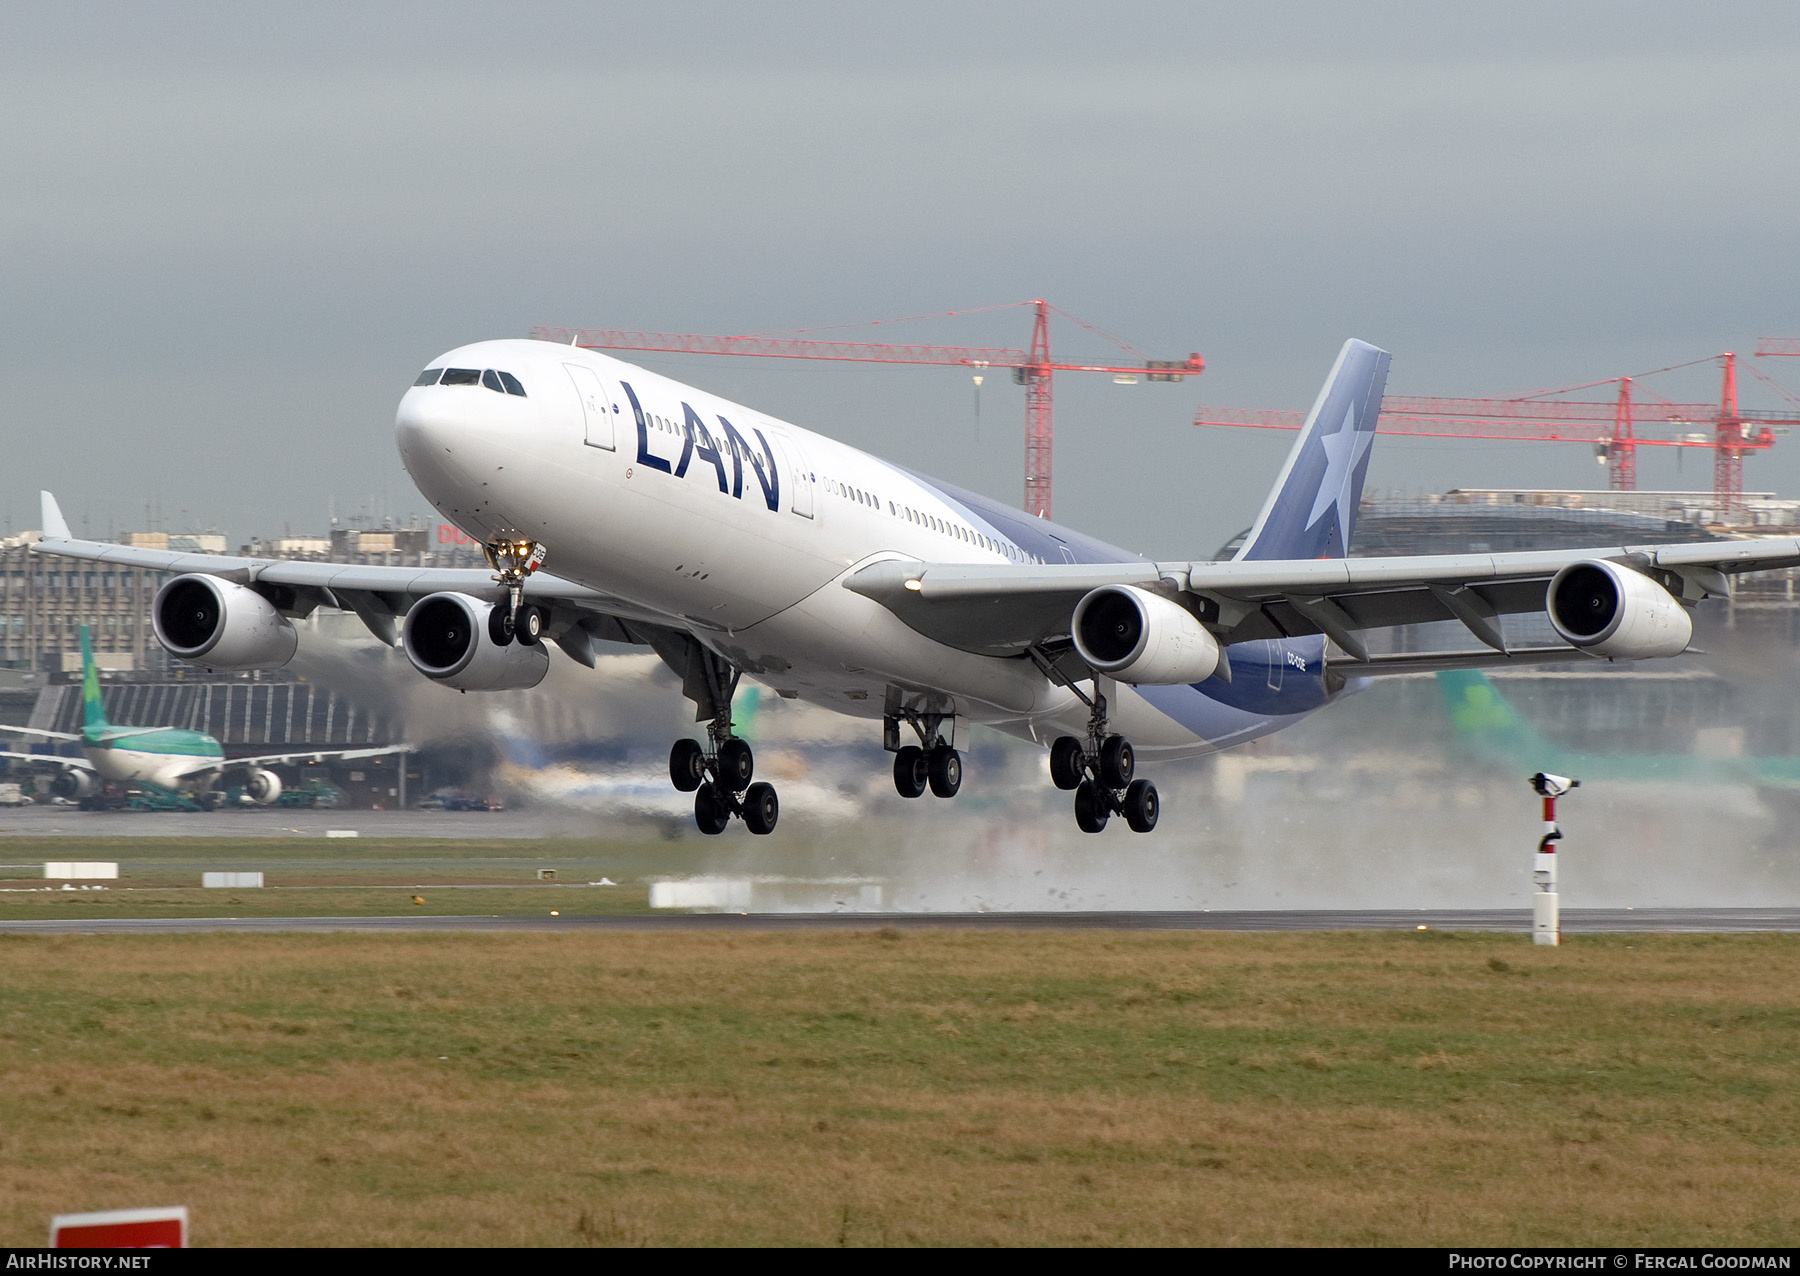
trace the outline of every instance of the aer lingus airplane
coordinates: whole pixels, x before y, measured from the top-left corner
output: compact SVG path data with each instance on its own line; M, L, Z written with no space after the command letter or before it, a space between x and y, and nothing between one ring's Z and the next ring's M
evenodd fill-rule
M1709 756L1702 754L1575 750L1549 740L1523 718L1492 682L1478 670L1441 671L1436 675L1454 730L1467 749L1507 767L1521 777L1541 771L1593 780L1753 785L1761 789L1800 792L1800 756Z
M58 770L50 785L53 795L69 799L89 799L104 781L145 785L193 795L203 808L212 809L225 797L220 781L241 776L244 794L257 805L271 805L279 799L283 785L271 766L366 757L404 751L404 746L352 750L299 752L227 759L219 740L204 732L168 727L114 726L105 716L88 627L83 625L78 633L83 664L83 730L78 734L0 725L2 732L80 744L81 758L0 750L0 757Z
M900 795L952 797L963 782L957 733L976 722L1049 745L1053 783L1073 791L1078 824L1097 832L1115 812L1143 832L1158 821L1156 788L1134 774L1136 758L1174 758L1227 748L1299 721L1379 673L1514 663L1675 656L1690 642L1690 604L1728 590L1730 573L1800 564L1795 538L1565 551L1346 559L1390 359L1362 341L1346 342L1246 541L1232 561L1151 561L604 354L535 340L494 340L450 350L423 371L399 402L395 440L409 475L444 517L484 544L493 570L431 570L182 554L77 540L47 492L39 551L175 572L154 600L155 633L172 655L209 668L275 668L295 653L293 619L323 604L352 610L432 681L467 692L532 687L545 676L548 642L591 666L595 640L649 645L682 679L706 738L677 740L669 762L675 788L693 792L698 827L715 834L740 815L756 834L773 830L779 810L774 787L753 780L752 749L732 732L730 698L740 676L880 725ZM1362 635L1370 628L1459 619L1480 647L1439 655L1371 655ZM1505 613L1546 612L1561 642L1545 649L1510 647L1500 622Z

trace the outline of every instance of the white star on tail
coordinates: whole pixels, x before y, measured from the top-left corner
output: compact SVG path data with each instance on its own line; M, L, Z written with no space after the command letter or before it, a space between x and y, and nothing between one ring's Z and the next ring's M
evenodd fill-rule
M1353 401L1348 405L1338 430L1320 438L1327 458L1327 469L1322 477L1306 526L1312 527L1328 507L1335 505L1341 548L1347 553L1351 512L1348 496L1354 472L1372 444L1373 432L1356 430L1355 405Z

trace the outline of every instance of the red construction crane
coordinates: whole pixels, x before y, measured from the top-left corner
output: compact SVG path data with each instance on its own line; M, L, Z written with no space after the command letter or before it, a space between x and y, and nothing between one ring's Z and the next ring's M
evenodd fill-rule
M787 336L714 336L589 329L534 327L531 338L595 349L624 350L967 367L975 373L977 387L986 368L1009 368L1026 393L1026 444L1024 510L1036 516L1049 518L1052 510L1052 385L1055 372L1102 372L1123 380L1142 376L1149 382L1176 382L1204 371L1204 359L1197 352L1180 362L1142 359L1140 352L1115 338L1106 338L1141 358L1140 362L1119 366L1052 362L1047 319L1055 307L1041 300L1011 304L1035 308L1035 321L1029 350L825 341ZM1102 336L1108 335L1059 310L1064 316Z
M1742 463L1744 454L1773 447L1777 427L1800 426L1800 415L1740 410L1738 403L1735 354L1717 356L1723 375L1718 404L1678 403L1641 398L1636 377L1620 377L1511 399L1386 396L1378 429L1383 433L1412 436L1585 443L1608 462L1611 489L1636 490L1636 449L1645 446L1712 449L1714 453L1714 490L1725 508L1741 503L1743 490ZM1197 411L1195 425L1298 429L1304 421L1303 412L1202 408ZM1612 401L1580 401L1541 397L1616 384L1619 389ZM1644 438L1637 432L1644 425L1671 427L1670 437Z

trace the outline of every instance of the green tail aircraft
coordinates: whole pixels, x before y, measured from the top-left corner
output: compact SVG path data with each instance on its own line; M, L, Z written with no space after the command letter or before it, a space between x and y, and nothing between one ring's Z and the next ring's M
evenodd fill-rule
M81 758L0 750L0 757L57 769L49 789L56 797L89 799L107 782L148 787L192 795L203 808L211 809L223 801L225 783L241 783L244 794L257 805L273 805L282 794L282 783L272 766L354 759L407 751L408 746L329 751L314 750L228 759L219 740L204 732L170 727L114 726L106 717L88 627L83 625L79 634L83 668L83 727L79 734L6 726L0 731L80 745Z
M1521 776L1540 771L1594 780L1703 782L1748 784L1772 788L1800 789L1800 756L1747 756L1715 757L1689 753L1604 753L1573 750L1550 741L1524 720L1485 675L1477 670L1440 671L1436 675L1454 729L1466 747L1488 759L1519 771Z

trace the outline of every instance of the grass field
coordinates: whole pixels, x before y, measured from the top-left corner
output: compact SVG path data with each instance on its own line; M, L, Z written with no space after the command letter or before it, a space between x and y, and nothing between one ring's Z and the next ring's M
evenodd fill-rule
M53 1212L185 1202L199 1245L350 1244L1794 1244L1800 1237L1800 937L1606 936L1545 950L1499 934L867 933L0 937L0 1244L40 1244Z

